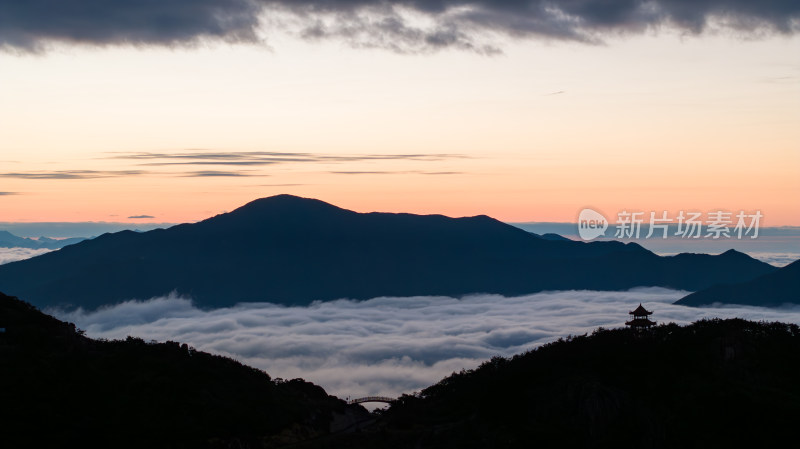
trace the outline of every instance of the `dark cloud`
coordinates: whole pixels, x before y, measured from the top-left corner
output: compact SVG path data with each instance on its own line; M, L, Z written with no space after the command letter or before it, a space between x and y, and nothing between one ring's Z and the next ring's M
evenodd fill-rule
M190 165L212 166L216 165L249 166L267 165L291 163L337 163L392 160L425 161L437 161L458 158L466 158L467 156L459 154L369 154L339 155L312 153L290 153L257 151L245 152L214 152L199 150L192 150L187 152L177 153L142 152L114 154L107 158L114 159L120 159L141 161L139 165L150 166Z
M138 170L118 170L108 171L86 170L58 170L54 171L26 172L14 172L0 173L0 178L39 179L58 179L62 180L77 179L89 179L144 175L149 172Z
M258 14L262 7L258 2L247 0L123 0L106 1L85 0L0 0L0 46L31 51L39 50L48 40L91 45L145 44L168 45L193 43L205 37L230 41L256 41L255 30L258 24Z
M34 52L52 41L96 45L192 45L207 39L234 42L260 42L259 32L276 30L289 31L309 40L340 39L355 47L377 47L402 52L422 52L445 48L457 48L485 53L498 52L494 37L561 39L596 43L606 34L633 33L669 26L693 33L701 33L712 25L753 34L774 33L796 33L800 27L800 3L795 0L650 0L505 0L501 1L479 0L197 0L123 0L107 1L85 0L0 0L0 48Z
M182 341L203 350L230 356L282 378L302 377L321 385L328 391L341 397L376 394L392 396L412 392L435 382L452 372L474 367L495 355L510 356L566 336L587 333L599 327L621 327L632 309L641 302L656 314L652 317L659 322L688 323L702 318L729 317L800 323L800 308L773 309L739 306L694 308L670 304L687 292L655 288L644 288L623 292L568 291L548 292L511 298L495 295L475 295L460 299L445 297L377 298L366 301L343 300L313 304L308 307L286 307L270 304L243 304L218 310L199 310L188 300L173 296L141 302L132 301L93 312L56 313L59 318L73 322L93 337L120 338L133 335L147 339Z
M241 177L254 176L249 173L239 172L225 171L207 170L202 171L196 171L188 172L181 175L187 177Z
M233 177L268 176L262 172L244 169L249 167L269 166L279 164L301 164L306 163L329 164L342 164L364 162L399 161L434 162L455 159L466 159L470 156L458 154L340 154L263 152L264 151L240 152L219 152L199 150L188 150L184 152L171 153L151 152L111 153L101 159L107 159L131 161L135 167L149 167L149 170L62 170L38 171L0 172L0 178L13 178L33 180L75 180L147 175L158 176L199 177ZM195 171L179 171L178 167L199 168ZM156 167L162 167L166 170L170 167L177 171L159 171ZM230 170L214 170L214 168L230 168ZM15 192L5 192L6 196Z
M18 195L21 193L17 192L0 192L0 196L9 196Z
M157 172L138 170L111 170L107 171L85 170L58 170L56 171L24 172L18 172L0 173L0 178L15 178L33 180L78 180L108 178L147 175L159 175L189 177L239 177L250 176L253 174L242 172L207 170L183 172Z
M151 219L155 218L154 216L146 215L135 215L133 216L129 216L128 219Z

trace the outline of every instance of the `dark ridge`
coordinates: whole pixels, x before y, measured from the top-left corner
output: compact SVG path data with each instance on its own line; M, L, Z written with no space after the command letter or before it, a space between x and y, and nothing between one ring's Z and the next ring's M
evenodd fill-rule
M458 372L414 395L403 396L388 409L375 424L358 435L334 437L301 447L398 448L436 449L557 447L562 448L670 448L783 447L796 439L795 422L800 413L800 383L796 382L800 363L800 328L793 324L754 322L735 319L702 321L683 327L673 324L657 326L641 336L627 329L597 330L591 335L569 337L509 359L495 357L474 370Z
M0 404L1 439L5 447L94 447L147 448L275 447L329 433L335 417L362 416L367 412L328 395L322 388L299 379L288 381L271 379L265 372L245 366L232 359L208 354L176 342L155 343L132 337L116 341L91 340L74 326L42 313L27 303L0 293Z
M132 299L147 299L175 292L192 297L200 307L213 308L251 301L304 305L316 300L367 299L378 296L459 295L482 293L518 295L547 290L581 289L622 290L640 286L660 286L694 291L720 283L750 279L776 269L746 256L681 255L670 258L659 257L638 245L613 241L588 243L561 239L547 240L486 216L455 218L433 215L352 212L317 200L281 195L253 201L235 210L200 222L140 233L129 231L103 235L41 256L0 266L0 290L25 298L36 306L91 309Z
M800 366L800 327L794 324L754 322L739 319L700 321L687 326L666 323L639 334L629 329L598 330L590 335L569 337L508 359L496 356L476 369L456 373L414 395L403 395L386 410L370 416L358 406L348 406L308 382L272 380L267 374L224 357L210 355L175 342L157 343L130 337L123 341L100 341L87 338L72 325L46 315L20 300L0 294L0 402L3 443L9 447L236 448L509 448L544 447L580 448L781 447L794 438L794 423L800 414L800 385L795 378Z
M5 230L0 230L0 248L16 248L39 249L57 249L86 240L83 238L51 239L46 237L42 237L35 239L19 237Z
M800 304L800 259L782 268L749 281L718 285L690 294L677 301L676 304L691 306L711 305L716 303L721 304L735 304L771 307ZM724 253L728 257L741 257L740 253L734 254Z
M540 237L546 240L563 241L571 241L571 239L569 239L558 234L554 233L547 233L540 235Z

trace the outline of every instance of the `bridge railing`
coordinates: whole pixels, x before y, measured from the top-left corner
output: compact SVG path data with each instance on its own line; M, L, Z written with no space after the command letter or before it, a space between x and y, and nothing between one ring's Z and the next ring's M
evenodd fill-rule
M395 401L395 398L386 397L380 396L369 396L365 397L353 399L347 401L348 404L357 404L370 402L374 402L391 403Z

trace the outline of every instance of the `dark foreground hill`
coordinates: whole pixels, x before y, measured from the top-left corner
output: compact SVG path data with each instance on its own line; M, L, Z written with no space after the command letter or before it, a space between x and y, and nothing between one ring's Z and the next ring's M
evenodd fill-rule
M316 200L281 195L254 201L234 211L196 223L141 233L127 231L105 235L37 257L0 266L0 290L24 298L39 307L54 306L94 308L135 298L145 299L174 292L192 297L200 307L220 307L248 301L300 304L341 298L366 299L379 296L460 295L482 292L515 295L547 290L579 289L620 290L638 286L661 286L695 291L719 283L750 279L777 269L733 250L718 256L687 254L661 258L638 245L615 242L582 242L543 238L485 216L450 218L444 216L353 212Z
M340 436L300 447L407 448L692 448L793 447L797 445L796 423L800 413L800 327L793 325L735 320L700 321L684 328L673 324L660 326L642 338L625 329L597 331L593 334L559 341L510 359L495 358L475 370L455 374L413 396L404 396L384 413L378 422L358 435Z
M85 337L72 325L43 314L22 301L0 294L0 395L0 443L4 447L200 448L209 447L265 448L274 447L328 433L334 419L341 421L348 416L366 412L327 395L322 388L301 380L275 381L262 371L242 365L234 360L201 352L177 343L149 343L130 337L124 341L97 341Z
M691 294L677 301L676 304L691 306L699 306L717 303L726 304L737 304L773 307L785 304L800 304L800 259L776 271L761 276L749 281L715 286Z
M83 337L72 325L43 314L23 302L0 294L0 439L5 447L226 448L529 448L670 448L795 447L797 418L800 414L800 328L796 325L728 320L702 321L683 327L673 324L658 326L642 336L625 329L595 331L592 335L567 338L510 359L494 358L474 370L458 372L417 394L402 397L377 416L328 396L321 388L300 380L283 382L226 358L209 355L175 343L147 343L134 337L123 341L96 341Z

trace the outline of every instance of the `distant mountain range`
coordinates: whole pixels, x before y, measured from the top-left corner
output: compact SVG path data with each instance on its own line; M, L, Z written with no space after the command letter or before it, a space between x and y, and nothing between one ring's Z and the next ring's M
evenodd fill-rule
M717 256L694 254L660 257L638 245L615 242L580 242L551 236L541 237L485 216L450 218L445 216L380 213L356 213L317 200L282 195L256 200L236 210L198 222L140 233L129 231L107 234L41 256L0 266L0 290L25 298L41 308L49 306L94 308L135 298L145 299L174 292L192 297L199 306L213 308L254 301L298 305L341 298L364 299L382 296L446 295L457 296L475 293L517 295L546 290L584 289L621 290L639 286L658 286L696 291L718 284L753 279L778 269L732 250Z
M728 304L737 304L773 307L788 304L800 304L800 259L776 271L769 273L748 281L714 286L691 294L677 301L676 304L691 306L699 306L717 303Z
M58 249L68 245L74 244L82 241L86 238L77 238L55 239L44 237L40 237L37 239L25 238L14 235L7 231L0 230L0 248L17 248L40 249Z

